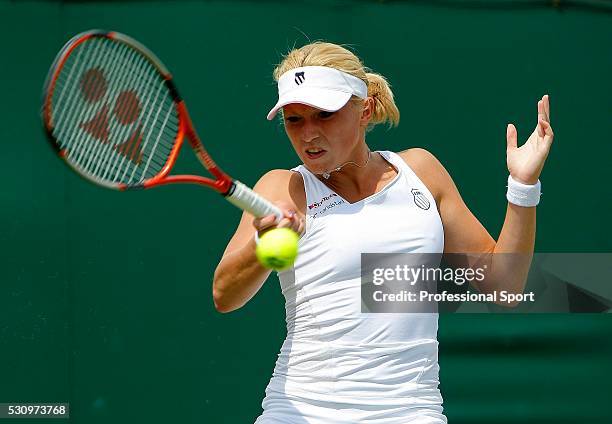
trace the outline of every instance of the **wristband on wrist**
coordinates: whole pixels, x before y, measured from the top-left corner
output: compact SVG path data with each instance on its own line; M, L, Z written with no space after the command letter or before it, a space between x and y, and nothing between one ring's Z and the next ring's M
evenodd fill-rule
M518 206L527 207L534 207L539 204L541 193L541 183L539 179L536 184L530 185L521 183L513 179L511 175L509 175L508 180L507 192L506 197L509 202Z

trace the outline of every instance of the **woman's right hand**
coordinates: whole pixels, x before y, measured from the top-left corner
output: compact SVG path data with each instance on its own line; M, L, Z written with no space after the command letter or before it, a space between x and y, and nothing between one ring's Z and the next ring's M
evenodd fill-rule
M254 296L264 283L272 271L263 267L256 258L253 237L254 227L260 236L274 228L289 228L295 231L300 235L304 233L305 227L305 218L303 213L297 211L305 209L305 194L301 177L292 171L282 170L273 170L265 174L254 187L254 191L268 199L275 199L274 204L282 210L283 218L276 223L276 217L272 215L254 219L252 214L244 212L235 233L230 240L216 269L213 280L213 297L216 309L221 312L228 312L240 308ZM299 206L296 206L294 198L299 200Z
M287 202L279 201L273 203L283 212L283 218L278 222L276 222L276 215L270 215L263 217L254 219L253 224L259 236L263 235L265 232L275 228L287 228L291 229L301 236L303 234L305 226L305 220L303 215L291 208L291 207Z

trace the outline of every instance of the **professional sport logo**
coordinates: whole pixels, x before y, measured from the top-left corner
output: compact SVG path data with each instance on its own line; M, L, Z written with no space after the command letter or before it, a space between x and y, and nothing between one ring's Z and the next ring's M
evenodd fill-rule
M294 80L297 85L298 85L302 84L305 80L305 72L303 71L301 72L297 72L296 71Z
M430 208L430 203L426 196L418 189L414 188L411 191L412 195L413 193L413 198L414 202L418 207L422 209L427 210Z

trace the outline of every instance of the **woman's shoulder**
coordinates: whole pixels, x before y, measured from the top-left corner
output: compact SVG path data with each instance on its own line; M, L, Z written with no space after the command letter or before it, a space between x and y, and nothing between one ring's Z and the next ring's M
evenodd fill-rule
M427 150L423 148L411 148L396 153L412 168L426 168L424 169L435 167L435 162L439 162L433 154Z
M283 190L291 186L300 186L303 190L303 180L299 172L285 169L272 169L261 176L255 187L259 186L273 189L274 188Z
M444 167L436 157L432 153L425 149L421 148L411 148L397 153L427 187L437 201L449 183L452 183L450 176Z
M283 169L273 169L264 174L255 185L254 190L266 198L272 201L280 200L292 203L299 211L304 210L306 201L305 197L304 182L299 172Z

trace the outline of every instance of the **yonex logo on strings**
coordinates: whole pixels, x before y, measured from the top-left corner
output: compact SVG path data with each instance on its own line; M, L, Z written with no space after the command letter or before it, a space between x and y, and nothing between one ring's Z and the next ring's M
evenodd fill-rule
M302 84L305 80L305 72L303 71L301 72L297 72L296 71L294 80L297 85L298 85Z
M123 90L114 99L107 101L111 91L110 83L106 80L103 71L97 67L89 69L82 74L80 82L80 89L83 99L91 105L101 105L91 120L80 122L79 127L88 133L95 139L104 144L112 141L110 118L115 119L122 127L129 129L131 125L136 123L142 107L135 90ZM112 147L115 151L135 164L140 164L143 154L141 145L142 139L142 125L138 124L131 132L127 133L125 137ZM123 135L123 130L118 132Z

